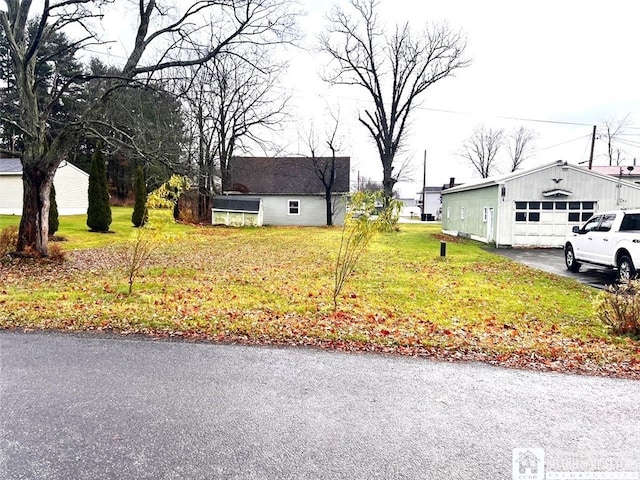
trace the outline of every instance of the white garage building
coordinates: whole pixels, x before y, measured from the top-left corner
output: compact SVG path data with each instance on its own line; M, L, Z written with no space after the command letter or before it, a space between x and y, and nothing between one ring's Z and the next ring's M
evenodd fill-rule
M88 206L88 174L68 162L63 162L56 172L54 179L54 184L59 215L73 215L86 214ZM0 158L0 214L15 215L22 215L23 192L22 167L20 160L16 158Z
M537 168L465 184L442 191L442 228L444 233L467 237L501 247L513 246L562 247L564 238L574 225L580 225L595 212L619 208L640 208L640 185L563 162L558 161Z

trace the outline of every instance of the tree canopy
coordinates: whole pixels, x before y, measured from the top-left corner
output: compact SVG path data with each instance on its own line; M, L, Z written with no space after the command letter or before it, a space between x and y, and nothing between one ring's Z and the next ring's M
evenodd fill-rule
M377 13L379 3L375 0L350 0L347 8L335 7L328 16L329 28L319 39L322 50L330 56L331 62L324 76L326 81L335 84L356 86L364 90L373 103L359 115L359 121L367 130L377 149L383 172L383 186L386 199L391 199L394 186L401 174L400 169L396 169L395 160L405 140L409 116L429 87L469 64L464 56L466 41L462 34L450 28L446 23L429 25L416 34L408 23L398 25L388 34Z
M63 68L82 64L62 61L89 55L91 50L106 44L98 33L104 9L118 8L125 0L51 0L35 3L29 0L5 0L5 9L0 11L0 26L5 46L3 67L8 69L5 84L15 95L7 99L9 107L0 111L3 137L12 150L20 156L23 167L23 209L19 233L18 250L29 248L43 256L48 256L48 220L50 191L55 172L62 161L68 158L74 147L88 130L99 130L96 126L104 126L95 116L113 92L126 88L145 86L163 80L162 75L172 69L205 64L221 56L252 45L275 45L292 41L296 37L295 21L296 13L289 0L196 0L176 2L157 0L140 0L135 11L137 21L126 59L109 71L99 74L83 65L81 69ZM82 98L76 103L72 102L79 88L96 79L109 79L113 85L96 100ZM139 139L129 134L128 143L135 149ZM58 40L66 35L73 40L63 46ZM121 138L127 138L127 132L119 131ZM70 101L75 108L67 110Z

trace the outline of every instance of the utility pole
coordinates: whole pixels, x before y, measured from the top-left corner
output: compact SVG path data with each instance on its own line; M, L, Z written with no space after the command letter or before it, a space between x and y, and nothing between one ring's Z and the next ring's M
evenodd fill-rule
M423 171L423 177L422 194L421 217L421 221L426 221L427 216L425 212L426 202L426 149L424 150Z
M591 148L589 161L589 165L588 169L592 171L594 153L594 149L596 134L596 125L593 126L591 145Z

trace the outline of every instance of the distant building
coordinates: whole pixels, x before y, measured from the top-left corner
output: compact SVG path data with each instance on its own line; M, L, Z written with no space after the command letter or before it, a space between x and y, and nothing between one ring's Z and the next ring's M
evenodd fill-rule
M59 167L54 176L54 184L59 216L86 214L88 207L88 183L89 175L73 165L65 161ZM0 158L0 214L17 215L22 215L23 191L22 166L20 159L14 158Z
M591 170L597 173L614 177L618 178L625 181L640 184L640 166L592 166Z
M228 217L225 215L224 208L243 214L242 218L252 224L277 225L318 226L326 225L326 213L325 188L316 171L318 166L328 166L332 158L324 157L313 159L306 157L233 157L231 167L230 180L233 190L225 192L214 200L214 207L225 207L214 209L214 223ZM335 157L335 179L332 190L333 220L334 225L343 225L350 179L350 157Z
M417 203L417 198L410 198L400 197L396 199L403 204L400 214L401 217L414 218L420 218L420 208Z
M440 220L442 211L441 194L444 187L442 186L427 186L425 189L425 205L424 212L428 221ZM417 191L415 201L417 209L417 215L420 217L423 198L422 191Z

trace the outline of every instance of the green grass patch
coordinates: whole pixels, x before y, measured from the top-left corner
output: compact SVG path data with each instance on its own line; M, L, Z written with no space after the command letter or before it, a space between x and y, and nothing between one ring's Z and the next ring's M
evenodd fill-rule
M0 264L0 326L5 328L99 330L242 342L316 345L344 349L369 350L485 360L514 366L640 377L640 342L631 338L614 336L596 317L592 307L597 292L570 279L537 271L486 251L480 243L450 239L446 258L440 258L440 231L438 225L402 224L400 232L379 235L344 288L336 312L331 301L332 276L341 234L341 228L274 228L238 229L171 224L166 231L175 241L163 243L142 271L132 295L127 295L126 267L130 257L133 232L130 208L113 208L112 234L88 233L84 216L61 217L59 235L66 238L67 261L62 264L7 261ZM16 222L16 217L0 217L0 227Z

